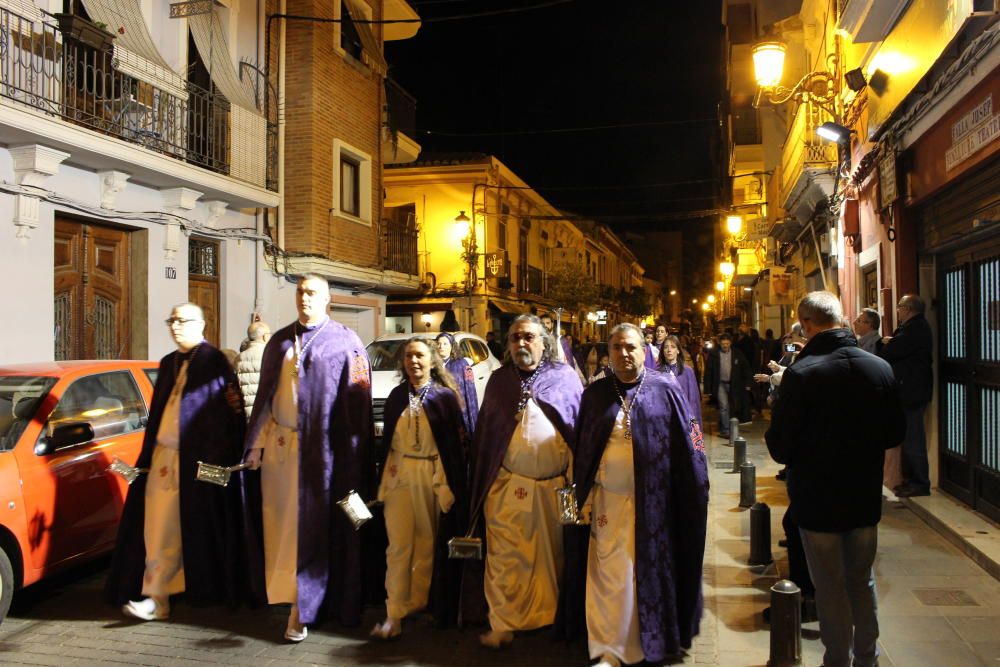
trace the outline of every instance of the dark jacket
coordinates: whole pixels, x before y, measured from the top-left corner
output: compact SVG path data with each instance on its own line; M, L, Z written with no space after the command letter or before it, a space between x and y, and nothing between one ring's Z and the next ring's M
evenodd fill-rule
M815 335L783 375L780 394L772 407L772 420L765 439L772 458L788 467L787 482L792 518L804 529L822 532L841 532L877 524L881 518L884 451L901 443L905 434L905 422L892 370L886 362L856 347L856 338L846 329L831 329Z
M750 397L747 388L752 386L753 382L752 376L754 372L746 357L735 345L730 348L732 352L732 364L730 378L729 401L731 416L738 417L740 422L750 421L751 417ZM720 379L720 346L715 346L711 351L708 357L705 371L704 384L705 393L709 395L713 403L717 402L717 395Z
M894 331L893 336L887 344L879 343L876 349L879 356L887 361L891 366L900 390L900 401L904 407L915 407L924 405L930 402L933 390L932 357L933 340L930 326L923 314L917 314L902 324Z

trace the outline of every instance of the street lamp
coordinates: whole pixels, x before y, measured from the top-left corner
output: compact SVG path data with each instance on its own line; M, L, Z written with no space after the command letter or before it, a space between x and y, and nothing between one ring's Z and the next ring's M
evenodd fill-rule
M743 222L742 217L736 214L727 216L726 223L727 230L731 235L735 236L739 235L742 230Z
M432 315L428 312L424 312L421 317L421 321L425 328L429 332L432 321Z
M798 101L803 101L807 98L821 106L834 104L836 100L835 80L832 72L836 71L838 59L836 52L828 56L828 70L818 70L807 73L790 89L781 85L786 47L781 41L766 41L755 44L752 49L755 79L759 87L752 104L756 109L764 99L771 104L780 105L794 98ZM831 107L830 113L836 116Z
M696 298L694 300L693 298L691 302L692 304L696 304L698 303L698 299Z
M714 304L716 301L716 296L713 294L711 294L706 297L706 301L710 304Z
M735 266L732 262L728 261L724 261L719 263L719 270L721 274L727 277L732 276L735 272Z
M725 291L725 282L721 280L716 282L715 287L717 291L721 292Z
M675 296L677 295L677 291L676 289L672 289L669 293L670 296Z
M786 48L784 43L777 41L767 41L756 44L752 49L752 57L754 65L755 78L758 85L763 88L769 88L779 86L782 77Z
M472 311L472 297L477 281L478 252L476 237L476 228L474 222L461 210L454 220L457 232L461 233L463 250L462 259L466 266L466 295L468 300L467 309L468 325L471 329Z
M702 306L702 310L706 312L710 310L710 306L709 303L703 303Z

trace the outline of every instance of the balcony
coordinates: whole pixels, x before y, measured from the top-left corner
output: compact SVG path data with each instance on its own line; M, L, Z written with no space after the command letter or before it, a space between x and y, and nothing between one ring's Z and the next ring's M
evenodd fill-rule
M541 297L545 297L544 280L544 272L539 268L525 264L520 276L519 285L521 294L526 295L532 295Z
M805 100L798 106L783 148L781 167L779 200L783 208L801 221L806 222L811 218L817 204L833 194L838 146L817 136L815 130L822 123L833 119L831 115L808 96Z
M121 169L150 184L161 187L185 185L245 207L277 204L276 195L261 196L258 188L277 191L277 125L241 108L239 114L224 97L186 82L183 90L167 90L119 71L109 40L103 48L76 32L63 32L56 23L34 21L0 7L0 118L8 144L38 142L71 152L75 161L88 167ZM39 123L39 115L126 143L131 148L123 151L57 123ZM202 178L176 168L177 161L232 179ZM254 187L246 189L235 187L234 180ZM163 156L175 164L163 163ZM245 131L251 124L254 132Z
M418 229L413 205L387 208L385 212L387 217L383 221L382 229L383 247L383 270L396 272L412 276L418 275Z
M384 139L382 155L384 164L402 164L415 161L419 155L421 147L415 140L416 134L416 100L395 81L387 77L385 84Z

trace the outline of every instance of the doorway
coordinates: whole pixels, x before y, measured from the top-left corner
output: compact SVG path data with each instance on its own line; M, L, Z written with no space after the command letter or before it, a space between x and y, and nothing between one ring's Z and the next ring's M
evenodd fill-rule
M54 238L54 360L93 359L126 359L130 357L130 333L129 326L130 242L129 231L80 222L56 216Z
M220 244L216 241L191 236L189 240L188 255L188 267L189 301L201 307L203 311L205 320L204 339L216 348L220 347L219 303L220 296L219 256Z
M938 292L941 297L939 306L940 358L939 388L940 460L940 487L994 520L1000 520L1000 414L1000 238L941 257Z

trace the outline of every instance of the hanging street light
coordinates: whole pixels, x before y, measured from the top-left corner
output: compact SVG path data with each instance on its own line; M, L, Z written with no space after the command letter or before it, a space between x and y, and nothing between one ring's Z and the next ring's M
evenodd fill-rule
M723 275L727 277L732 276L735 272L735 266L732 262L728 261L724 261L719 263L719 272Z
M729 215L726 219L726 226L727 230L731 235L736 236L740 234L742 230L743 224L742 216L738 215Z
M752 49L752 55L755 79L760 88L770 88L778 86L781 82L786 51L786 45L778 41L766 41L754 45Z

